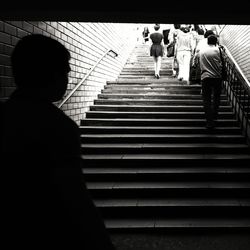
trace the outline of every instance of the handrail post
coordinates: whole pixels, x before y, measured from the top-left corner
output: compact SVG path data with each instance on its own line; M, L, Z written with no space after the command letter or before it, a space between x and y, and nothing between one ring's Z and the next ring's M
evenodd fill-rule
M100 62L108 53L112 51L115 55L115 56L119 55L117 53L110 49L106 50L105 52L98 60L95 64L90 70L84 77L70 92L61 102L58 106L60 109L62 106L74 93L83 83L85 81L95 68Z

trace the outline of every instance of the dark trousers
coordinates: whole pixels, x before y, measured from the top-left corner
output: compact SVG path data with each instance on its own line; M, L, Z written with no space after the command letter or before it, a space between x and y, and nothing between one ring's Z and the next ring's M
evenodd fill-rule
M206 78L201 81L202 85L202 91L203 103L204 107L205 115L207 122L211 122L216 119L217 119L218 111L220 103L220 98L222 87L222 80L219 78Z

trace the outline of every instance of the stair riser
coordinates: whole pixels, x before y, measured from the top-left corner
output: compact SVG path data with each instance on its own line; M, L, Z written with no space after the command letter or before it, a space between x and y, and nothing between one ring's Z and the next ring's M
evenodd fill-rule
M157 168L168 167L172 168L176 168L176 171L181 168L192 168L199 167L209 168L210 170L215 172L223 166L234 168L236 171L240 168L244 168L249 170L249 160L240 159L232 158L227 159L209 158L194 159L180 158L182 157L171 159L150 158L146 159L142 158L132 159L124 158L121 160L120 158L116 159L112 159L105 157L107 158L93 159L84 159L83 162L85 168L98 168L103 167L104 169L108 166L110 168L123 168L128 169L133 168L134 171L141 168L147 168L154 171ZM152 169L152 165L154 168Z
M203 206L199 207L193 206L186 206L180 207L176 206L172 207L132 207L128 206L123 208L124 207L108 207L110 208L98 207L103 217L120 218L124 218L122 219L131 218L151 218L149 219L162 217L175 218L183 219L192 217L193 218L224 218L228 217L233 218L242 218L245 216L249 216L249 207L242 208L240 205L237 207L228 207L224 206L224 207Z
M105 199L115 198L120 199L124 199L139 198L137 197L148 199L155 199L159 198L159 200L163 199L174 198L180 198L186 197L183 199L191 198L212 199L210 198L216 199L214 198L223 199L228 198L232 199L247 198L249 199L249 195L250 189L246 188L247 189L237 188L239 189L230 188L232 189L224 188L184 188L186 187L180 188L149 188L143 187L145 188L127 188L101 189L97 189L88 188L91 194L94 199L100 198Z
M245 143L245 138L243 137L234 137L232 138L228 137L218 138L220 137L215 137L215 138L207 136L206 138L200 137L193 137L191 136L187 138L181 136L177 137L166 137L168 138L160 137L146 137L142 138L134 137L119 137L119 134L118 137L113 137L109 138L105 137L94 138L88 137L81 137L81 142L84 143L137 143L203 143L201 142L210 143L225 143L234 144Z
M104 147L98 148L97 146L93 148L88 148L83 145L82 146L81 150L82 154L136 154L177 154L175 155L182 154L193 154L194 152L197 154L242 154L244 153L249 154L249 149L247 148L230 148L212 147L214 146L208 147L172 147L164 148L160 147L136 148L119 148L114 145L114 147L110 148L102 148Z
M187 181L185 180L194 181L222 181L220 180L227 181L248 181L250 177L250 173L202 173L149 173L145 174L141 173L125 173L123 170L121 173L111 174L103 172L98 174L99 173L92 174L84 172L85 180L88 182L95 181L93 182L100 181L117 181L115 182L124 181L129 182L152 181L168 182L175 181Z
M130 127L122 128L117 128L113 127L109 128L105 128L100 126L101 127L92 128L84 127L80 127L80 132L83 134L107 134L105 133L112 134L149 134L147 133L154 134L170 134L168 133L175 134L196 134L211 133L213 132L208 132L206 128L200 128L190 127L190 129L186 128L179 129L175 128L159 128L151 129L147 128L143 129L129 128ZM239 135L241 133L239 128L235 127L235 128L228 129L230 128L222 129L215 128L213 134L235 135Z

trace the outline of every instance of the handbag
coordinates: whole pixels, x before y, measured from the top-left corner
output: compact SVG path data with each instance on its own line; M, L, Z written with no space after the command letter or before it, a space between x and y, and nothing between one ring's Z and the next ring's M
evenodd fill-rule
M171 43L167 45L167 57L173 57L174 56L175 46L175 42L171 42Z
M201 84L201 73L199 59L198 57L193 55L191 58L190 63L190 76L189 80L194 83L197 84Z
M222 66L222 72L221 77L223 81L226 81L228 77L227 74L226 67L225 66L225 62L222 54L221 47L219 47L220 55Z

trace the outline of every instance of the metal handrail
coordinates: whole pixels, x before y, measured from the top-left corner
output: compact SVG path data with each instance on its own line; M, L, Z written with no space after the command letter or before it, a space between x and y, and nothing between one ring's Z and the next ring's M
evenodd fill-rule
M79 83L73 88L70 92L61 102L58 106L60 109L64 103L72 96L75 92L83 83L88 77L96 67L103 58L111 51L114 56L115 57L119 55L114 51L111 49L106 50L105 52L98 60L95 64Z
M235 114L237 119L240 123L241 127L247 141L250 142L250 119L249 121L250 115L250 85L248 79L244 75L241 70L239 66L227 48L224 45L223 48L225 60L225 64L228 76L227 80L223 81L226 92L231 102Z
M238 64L235 60L234 58L227 47L224 44L223 46L227 55L235 66L238 71L240 74L240 75L243 79L246 85L246 88L247 86L250 91L250 83L249 81L244 74Z

